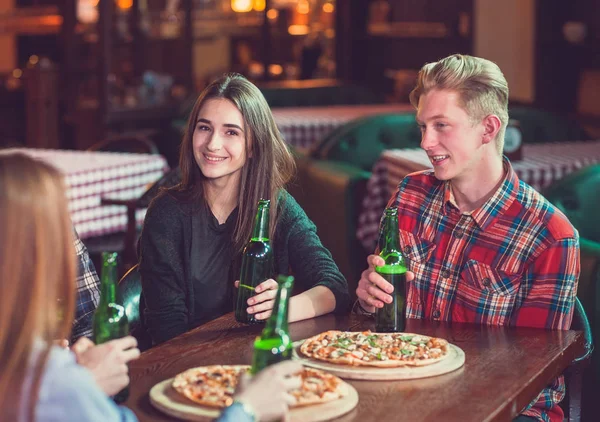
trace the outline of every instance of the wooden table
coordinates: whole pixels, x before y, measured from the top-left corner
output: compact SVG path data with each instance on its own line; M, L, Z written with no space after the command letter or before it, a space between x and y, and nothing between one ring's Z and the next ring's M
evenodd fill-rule
M463 349L466 355L465 365L456 371L442 376L410 381L349 381L359 392L358 407L335 421L383 421L392 420L399 415L409 415L406 420L483 421L509 421L525 406L530 403L549 381L561 373L584 348L583 333L576 331L551 331L522 328L485 327L467 324L454 324L417 320L408 320L407 331L442 337ZM214 364L251 364L253 339L261 332L261 326L248 327L237 323L230 313L143 353L140 358L130 364L130 399L124 404L134 411L141 421L157 421L170 419L150 405L148 392L155 384L191 367ZM300 340L330 329L355 330L374 329L374 320L355 315L343 316L326 315L315 319L289 324L292 340Z

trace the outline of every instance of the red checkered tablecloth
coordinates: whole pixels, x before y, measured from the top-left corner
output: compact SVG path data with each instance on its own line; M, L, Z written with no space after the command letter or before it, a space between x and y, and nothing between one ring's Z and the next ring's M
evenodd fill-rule
M380 104L378 105L352 105L321 107L275 108L272 111L275 121L284 139L291 145L297 148L307 149L323 138L338 127L348 122L360 118L380 114L403 113L414 111L413 107L409 104Z
M73 223L80 237L83 238L124 231L127 223L126 206L100 206L101 197L107 197L126 200L138 198L147 190L148 186L158 180L168 169L166 159L159 155L125 153L30 149L29 148L4 150L8 152L21 152L46 162L54 166L64 174L67 187L68 205ZM143 221L146 210L137 210L136 218L140 225Z
M359 215L357 234L358 238L367 251L375 250L378 235L379 223L381 216L386 205L402 178L408 173L433 167L423 149L398 149L384 151L375 165L370 179L367 184L367 195L362 202L362 209ZM593 164L600 163L600 140L591 142L569 142L549 144L532 144L523 146L523 160L511 163L519 178L536 189L541 190L555 181L576 170Z

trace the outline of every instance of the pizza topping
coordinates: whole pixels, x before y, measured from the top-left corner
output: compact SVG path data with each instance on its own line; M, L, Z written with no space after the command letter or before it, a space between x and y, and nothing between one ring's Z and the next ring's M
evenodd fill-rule
M448 342L442 339L430 337L423 335L404 333L392 333L352 332L328 331L305 341L301 348L301 352L310 357L331 362L355 365L383 366L388 367L410 365L419 366L434 363L446 357L448 353ZM323 337L329 339L328 343L325 347L322 342Z
M380 360L387 360L388 358L386 354L384 353L377 353L377 358Z
M176 376L173 381L172 386L178 392L198 404L211 407L223 408L232 404L236 386L241 375L249 370L249 366L241 365L226 366L215 365L190 369ZM337 377L325 372L310 368L305 368L298 374L302 379L301 388L290 391L290 395L296 402L290 407L322 403L342 397L346 393L342 386L342 381Z

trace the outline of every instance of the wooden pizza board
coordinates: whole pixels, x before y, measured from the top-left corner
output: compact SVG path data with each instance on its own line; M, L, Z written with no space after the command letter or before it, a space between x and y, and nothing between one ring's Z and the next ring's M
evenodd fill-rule
M161 411L171 416L182 419L192 421L208 421L218 417L220 414L220 410L199 405L182 396L172 388L173 377L157 384L151 389L149 394L152 405ZM342 387L346 392L344 397L330 402L314 405L295 408L290 410L291 422L320 422L338 417L347 413L354 409L358 403L358 392L349 384L342 381Z
M292 355L294 359L300 361L303 365L326 371L341 378L359 380L405 380L423 378L441 375L457 370L464 365L465 359L465 354L463 350L457 346L449 344L449 353L446 358L433 364L419 367L409 366L394 368L382 368L359 366L351 366L336 364L309 358L301 354L300 347L304 340L294 342L294 347Z

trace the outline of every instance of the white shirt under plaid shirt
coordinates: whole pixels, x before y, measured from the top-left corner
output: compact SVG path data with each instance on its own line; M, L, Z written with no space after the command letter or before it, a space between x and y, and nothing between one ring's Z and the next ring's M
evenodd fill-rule
M89 256L87 249L74 230L74 243L77 259L77 276L76 281L77 291L75 315L73 325L71 340L71 345L79 338L83 336L90 337L92 333L92 318L99 301L99 286L100 282L94 266Z

